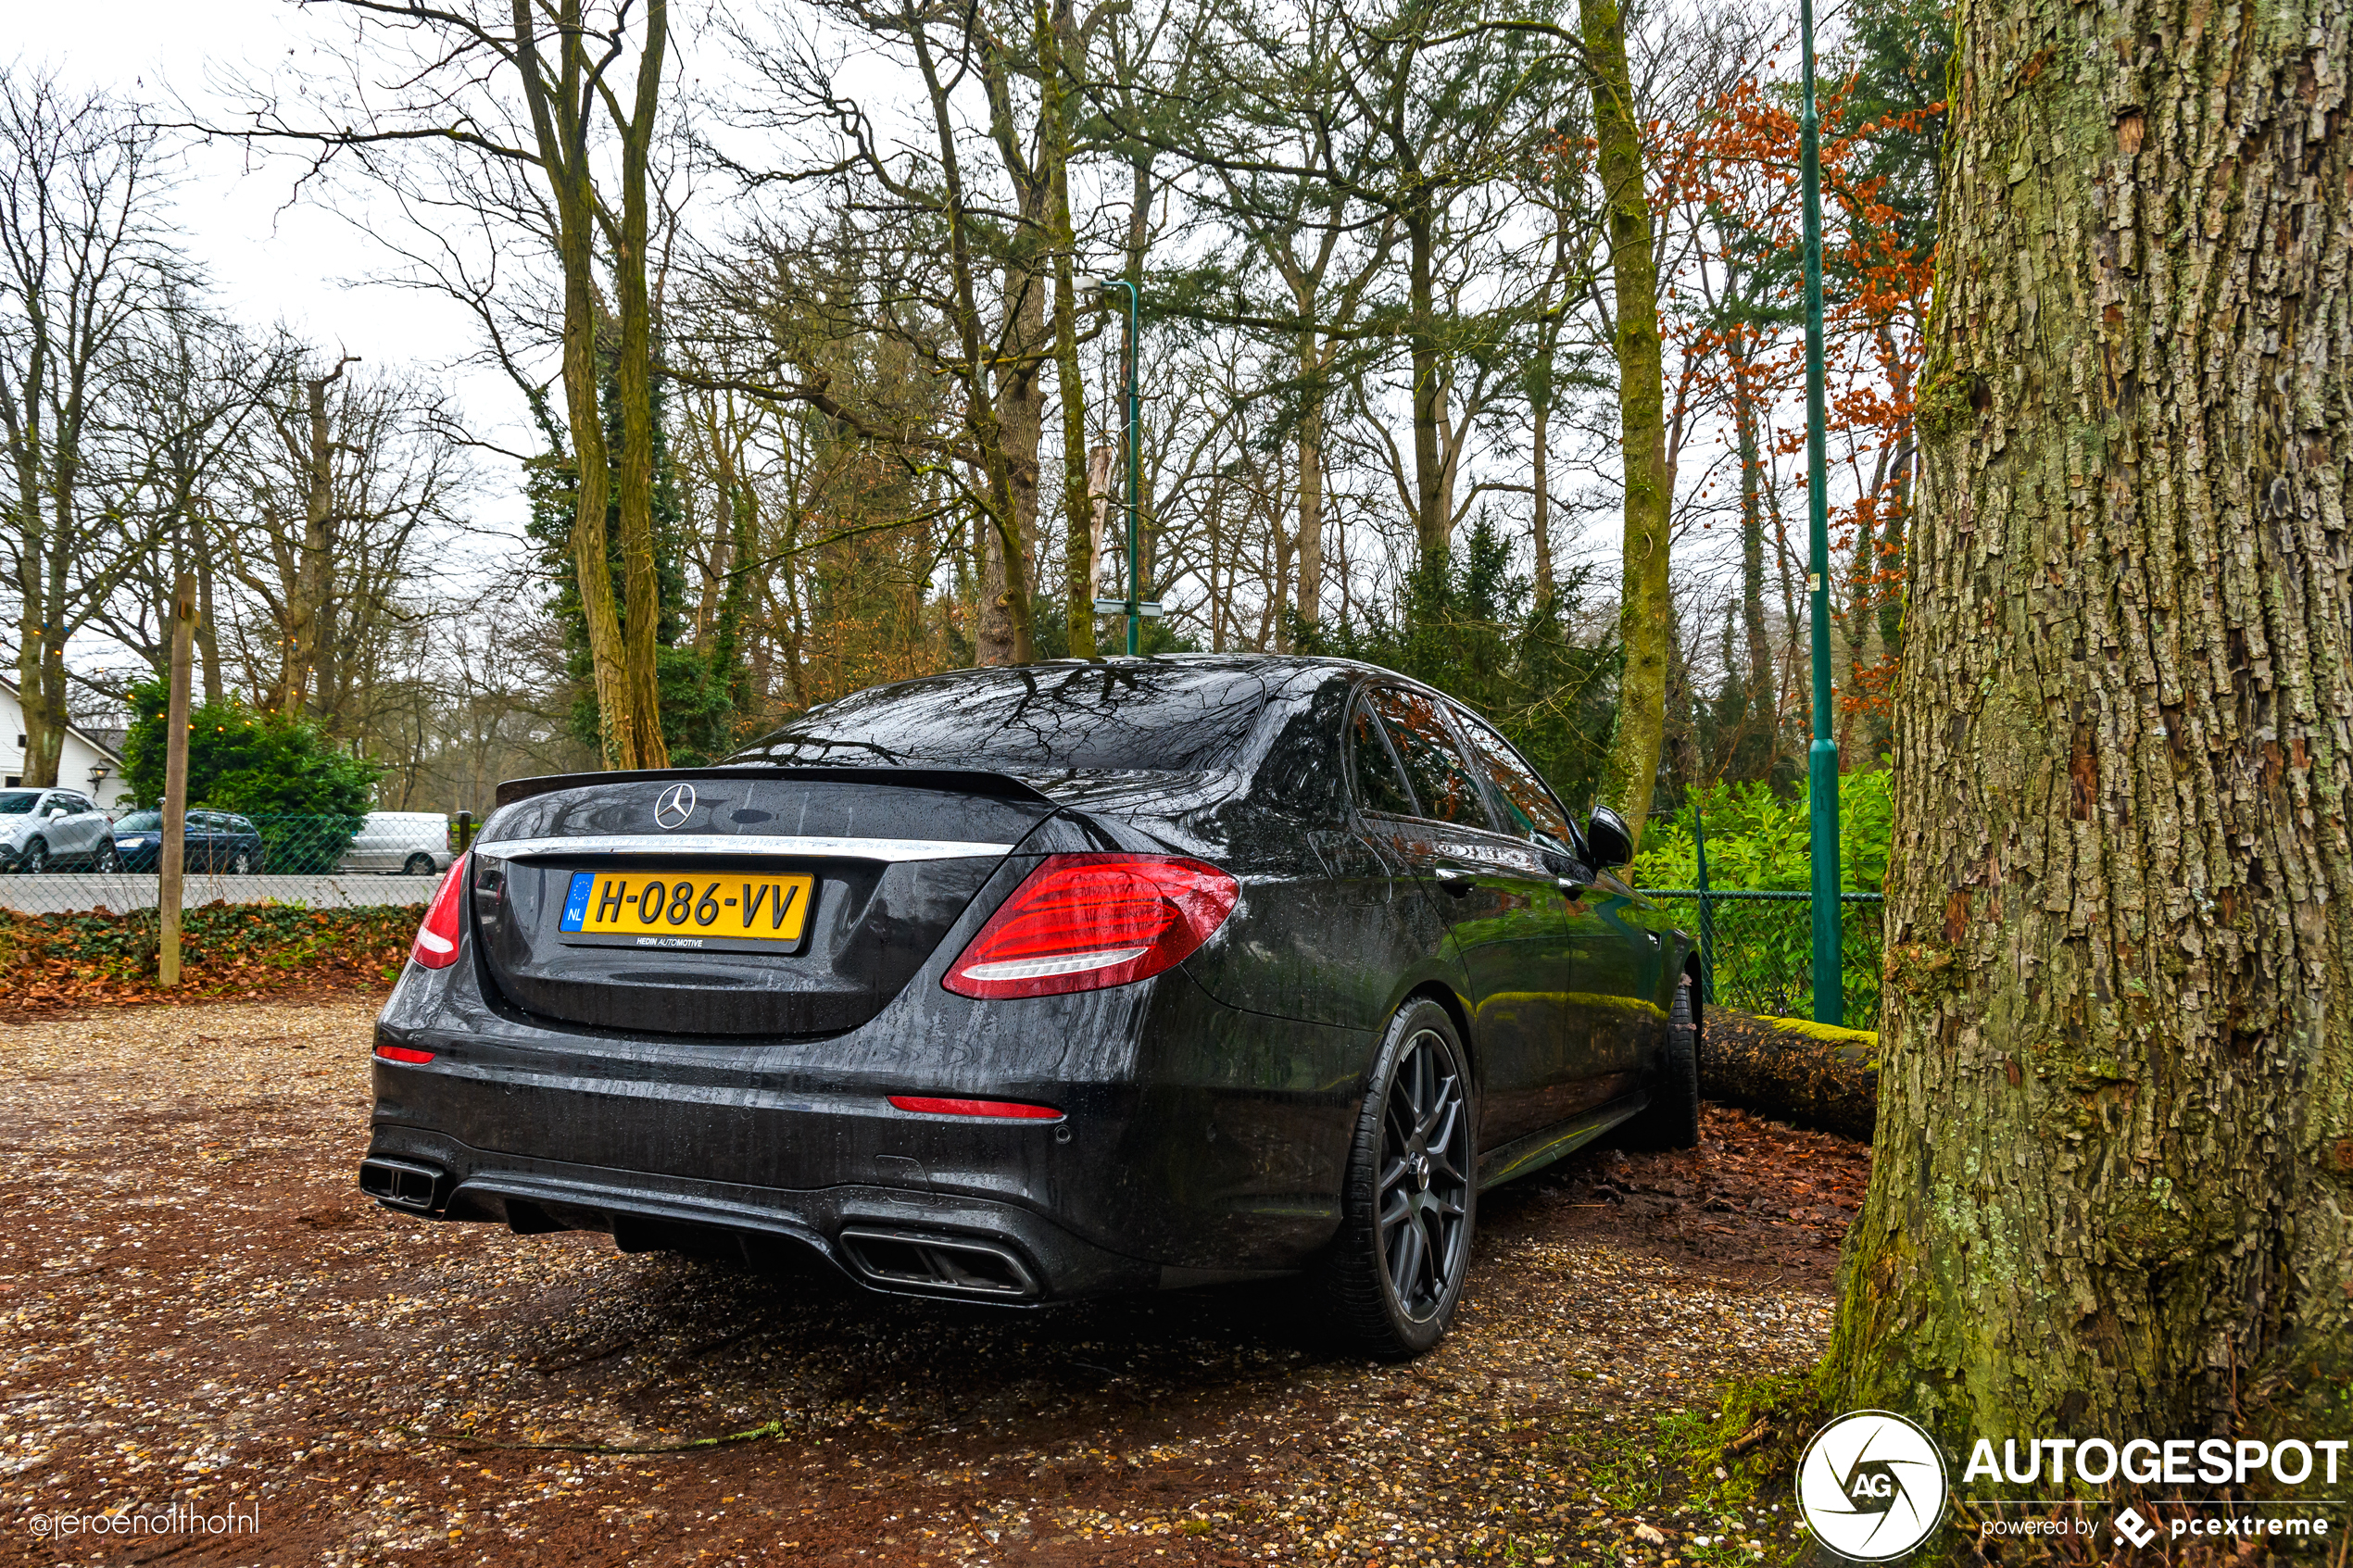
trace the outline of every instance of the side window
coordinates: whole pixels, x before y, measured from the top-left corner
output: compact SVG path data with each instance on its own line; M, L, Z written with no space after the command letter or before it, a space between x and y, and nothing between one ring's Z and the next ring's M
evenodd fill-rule
M1419 805L1418 815L1428 819L1484 828L1492 826L1477 779L1450 734L1440 703L1417 693L1382 689L1372 694L1371 703L1391 740Z
M1511 820L1510 830L1565 852L1574 853L1578 842L1567 813L1550 790L1500 734L1478 719L1458 710L1455 717L1477 756L1498 788Z
M1406 789L1390 748L1365 700L1361 699L1352 711L1349 728L1349 747L1359 803L1365 810L1409 817L1417 815L1410 792Z

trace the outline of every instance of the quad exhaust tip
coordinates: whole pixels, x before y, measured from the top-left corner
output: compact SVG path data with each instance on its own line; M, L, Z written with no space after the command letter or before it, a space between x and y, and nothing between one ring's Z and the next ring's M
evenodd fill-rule
M371 1157L361 1163L359 1183L362 1192L383 1203L404 1210L430 1213L445 1208L451 1183L447 1173L435 1167L412 1161Z
M1007 1247L977 1238L932 1233L853 1227L841 1232L838 1239L842 1252L860 1277L881 1288L998 1299L1031 1298L1041 1293L1036 1279L1018 1256Z

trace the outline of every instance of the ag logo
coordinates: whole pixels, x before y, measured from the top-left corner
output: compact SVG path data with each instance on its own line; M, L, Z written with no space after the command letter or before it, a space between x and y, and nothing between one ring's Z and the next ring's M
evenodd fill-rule
M1838 1555L1859 1562L1881 1562L1901 1556L1926 1539L1943 1520L1948 1488L1942 1455L1926 1432L1906 1419L1888 1412L1869 1411L1843 1415L1820 1430L1808 1446L1799 1467L1795 1491L1800 1511L1820 1544Z
M673 830L685 823L691 816L697 805L697 793L691 784L680 784L672 786L658 798L654 812L656 824L666 830Z

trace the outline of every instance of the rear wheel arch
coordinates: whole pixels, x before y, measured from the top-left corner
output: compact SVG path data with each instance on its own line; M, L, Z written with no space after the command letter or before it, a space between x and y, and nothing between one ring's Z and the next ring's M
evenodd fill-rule
M1472 1079L1474 1090L1474 1110L1483 1093L1483 1065L1478 1043L1471 1026L1469 1010L1463 997L1451 987L1437 980L1428 980L1413 988L1401 997L1390 1010L1391 1018L1418 1000L1430 1000L1447 1013Z

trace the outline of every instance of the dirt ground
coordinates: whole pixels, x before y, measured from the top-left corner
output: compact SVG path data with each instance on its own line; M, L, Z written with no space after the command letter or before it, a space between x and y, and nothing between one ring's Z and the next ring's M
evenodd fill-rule
M1822 1349L1836 1245L1860 1199L1869 1155L1860 1146L1711 1108L1701 1149L1667 1156L1588 1152L1484 1199L1471 1292L1453 1336L1416 1364L1383 1367L1335 1352L1297 1286L1185 1293L1012 1313L870 1296L824 1278L615 1251L604 1236L525 1237L383 1212L353 1185L366 1138L370 1001L135 1008L0 1027L0 1562L232 1564L1172 1563L1633 1563L1718 1568L1787 1555L1787 1512L1696 1505L1677 1457L1723 1378L1803 1366ZM60 1535L100 1512L146 1533Z

